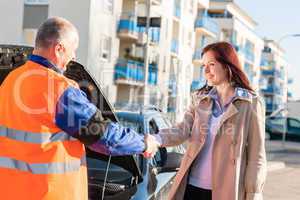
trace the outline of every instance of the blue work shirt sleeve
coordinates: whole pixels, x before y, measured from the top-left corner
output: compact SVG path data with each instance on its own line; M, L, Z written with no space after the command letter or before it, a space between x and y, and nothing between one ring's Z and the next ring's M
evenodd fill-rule
M90 120L97 111L97 107L88 100L85 93L79 89L74 87L68 87L64 92L59 99L57 103L56 108L55 122L57 126L68 134L75 138L79 138L80 130L81 126L87 126ZM131 129L124 127L117 123L110 122L106 127L104 132L99 137L92 145L86 145L92 150L102 154L111 155L124 155L139 154L143 152L145 148L144 137L140 135ZM84 136L80 135L81 139Z
M108 155L112 155L116 156L121 155L126 155L139 154L143 153L144 149L145 149L144 136L137 133L132 129L124 127L121 125L117 123L110 123L107 127L105 132L103 136L98 141L93 144L88 146L91 150Z

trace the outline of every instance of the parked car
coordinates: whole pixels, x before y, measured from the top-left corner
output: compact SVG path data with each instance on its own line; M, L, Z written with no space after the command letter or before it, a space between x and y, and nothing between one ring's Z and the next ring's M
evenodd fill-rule
M277 139L282 139L283 134L286 130L286 140L299 141L300 141L300 120L299 120L295 118L287 117L288 118L282 117L271 117L266 119L266 124L265 129L267 134L269 134L269 136L270 140Z
M130 200L165 199L177 170L179 167L184 150L183 145L171 148L160 148L153 159L145 159L142 155L122 156L106 156L90 150L86 147L87 160L89 200L105 199L110 200ZM86 93L88 98L102 111L103 116L114 121L118 121L142 134L150 133L155 135L160 129L170 127L170 123L159 110L151 108L145 109L139 112L134 112L124 111L115 113L109 102L102 91L100 86L97 82L83 66L75 62L71 62L68 66L65 75L70 78L78 82L82 90ZM4 46L0 45L0 49L4 57L10 58L14 57L17 53L22 53L23 46ZM4 65L0 66L0 85L9 72L20 66L11 64L7 62L14 59L7 59ZM26 60L26 56L22 60L23 64ZM29 50L26 54L30 54Z

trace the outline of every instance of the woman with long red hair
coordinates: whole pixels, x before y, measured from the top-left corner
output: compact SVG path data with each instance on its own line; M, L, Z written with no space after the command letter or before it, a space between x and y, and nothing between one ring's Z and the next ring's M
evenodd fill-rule
M187 149L169 195L169 199L175 200L212 200L261 200L263 187L266 175L265 132L265 113L263 101L261 99L252 88L246 75L241 66L236 52L232 45L226 42L218 42L206 46L203 50L202 57L205 77L207 81L207 85L203 88L197 91L192 97L192 102L185 114L183 121L172 128L161 130L156 139L164 146L174 146L182 143L188 141Z

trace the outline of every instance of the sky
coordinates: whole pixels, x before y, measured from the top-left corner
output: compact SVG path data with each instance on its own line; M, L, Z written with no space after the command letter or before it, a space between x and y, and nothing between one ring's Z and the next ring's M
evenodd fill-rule
M300 0L285 0L283 1L279 0L235 0L235 2L255 20L258 24L256 31L259 36L268 38L277 41L283 36L287 34L300 34ZM288 68L288 76L294 80L293 84L290 85L289 88L293 95L293 99L300 99L300 37L287 37L280 42L280 44L286 52L286 59L290 65Z

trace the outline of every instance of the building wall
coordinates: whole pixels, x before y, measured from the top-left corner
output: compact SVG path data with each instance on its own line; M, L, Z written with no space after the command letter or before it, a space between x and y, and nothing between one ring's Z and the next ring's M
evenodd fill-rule
M89 0L82 1L64 0L49 0L49 17L56 16L64 17L68 20L73 23L78 30L80 39L79 43L79 47L77 51L77 61L84 65L87 65L88 57L89 32L90 11L91 5L91 1ZM72 5L71 7L69 6Z
M23 16L24 4L24 0L14 0L6 1L2 0L0 3L1 12L0 13L1 21L0 42L2 44L18 44L23 43L22 37L23 29Z

